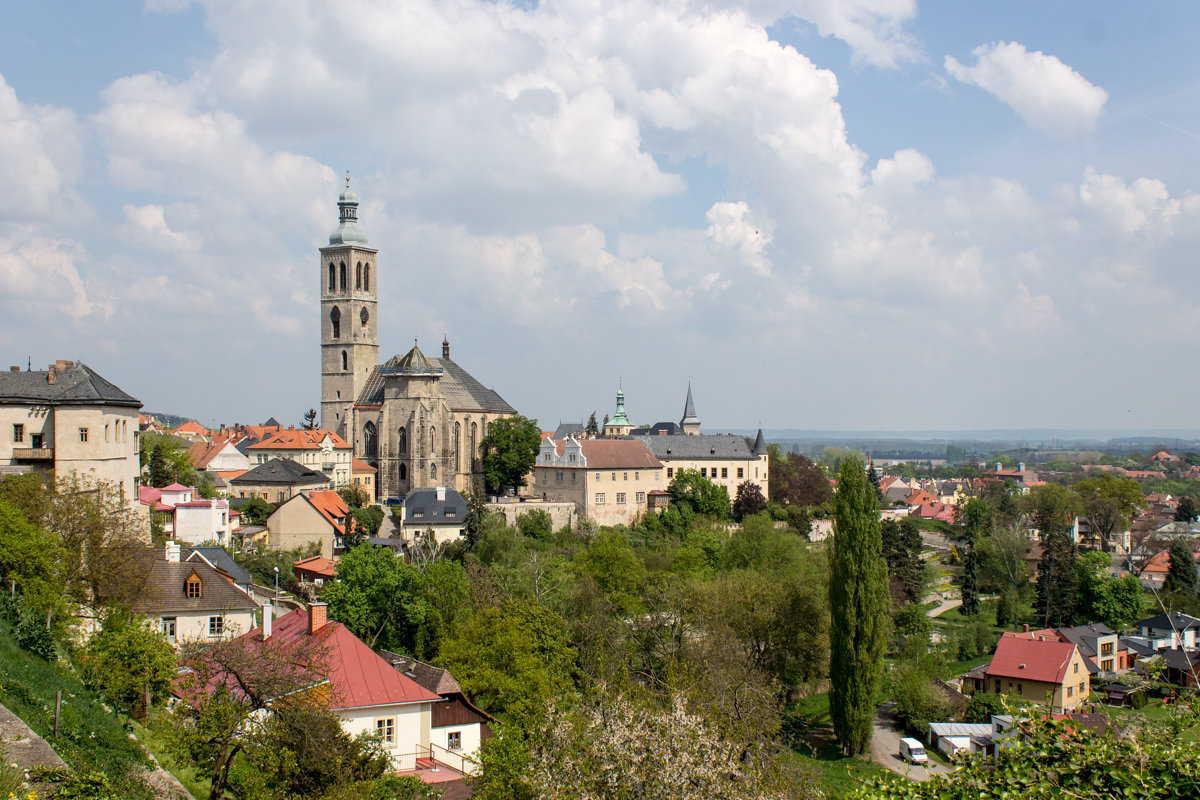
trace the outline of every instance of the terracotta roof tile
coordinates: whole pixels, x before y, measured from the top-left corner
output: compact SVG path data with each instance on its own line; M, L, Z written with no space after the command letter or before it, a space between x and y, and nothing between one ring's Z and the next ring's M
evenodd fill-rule
M249 446L250 450L261 449L277 450L282 449L314 449L319 448L323 440L327 437L331 439L335 450L348 450L352 447L337 434L327 430L285 430L276 433L265 440Z
M633 469L660 468L664 465L653 455L641 441L628 439L588 439L580 442L582 454L586 460L587 469ZM558 454L562 456L564 440L553 440Z
M1065 676L1072 657L1078 648L1073 644L1059 640L1051 631L1051 636L1044 639L1033 639L1007 633L1002 636L987 672L989 676L1023 678L1033 681L1060 684Z

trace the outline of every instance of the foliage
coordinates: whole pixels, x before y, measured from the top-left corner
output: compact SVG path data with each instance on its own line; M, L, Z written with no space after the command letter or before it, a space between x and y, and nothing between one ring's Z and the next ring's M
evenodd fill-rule
M978 542L985 528L989 512L987 502L978 498L970 498L956 509L956 519L962 530L961 534L963 567L960 582L962 602L962 613L967 616L973 616L979 613L978 553L977 548Z
M1061 531L1055 531L1042 540L1043 553L1038 565L1038 577L1036 585L1036 611L1044 627L1057 627L1071 623L1074 617L1078 598L1078 584L1077 549L1069 534Z
M967 757L954 772L937 776L925 783L915 783L902 776L890 775L873 779L848 795L853 800L932 800L936 798L976 798L983 800L1019 797L1028 800L1049 800L1066 797L1090 800L1113 798L1184 798L1200 796L1200 751L1167 736L1120 737L1100 735L1080 725L1032 719L1019 724L1019 733L989 759L980 753Z
M639 611L638 590L645 573L645 566L634 551L626 534L619 530L604 530L575 556L574 563L576 569L580 574L589 576L607 596L619 613L628 615Z
M80 660L86 684L98 690L109 702L122 709L136 712L135 716L142 716L147 711L146 702L148 696L151 703L164 701L169 694L170 682L176 673L176 658L174 649L148 619L131 615L123 611L112 611L105 617L100 631L93 635L82 652Z
M592 436L598 435L599 431L599 426L596 419L596 414L594 410L589 417L585 427L585 433Z
M526 537L549 542L553 535L553 523L549 512L543 509L533 509L518 515L516 521L518 530Z
M29 522L19 510L0 498L0 586L7 590L15 583L27 606L36 614L59 606L65 580L57 568L61 548L55 538L39 527Z
M496 514L488 510L486 496L476 491L466 494L467 512L464 522L465 536L468 550L474 550L478 543L483 532L486 521Z
M1200 515L1200 511L1194 498L1190 495L1186 495L1180 498L1174 516L1175 521L1190 523L1195 522Z
M383 522L384 514L382 508L376 505L369 505L365 507L355 508L351 511L355 522L355 528L361 532L363 536L376 536Z
M515 493L519 490L535 461L541 442L541 434L536 421L519 415L499 419L491 422L481 442L484 478L489 488L499 491L512 488Z
M1127 526L1134 513L1145 506L1141 485L1134 479L1115 476L1105 471L1097 471L1075 484L1074 488L1081 500L1082 509L1091 522L1093 531L1100 535L1103 548L1108 551L1113 533Z
M738 486L733 504L733 514L735 519L740 521L746 517L761 513L767 509L767 501L758 485L747 479Z
M268 518L275 509L274 505L259 497L253 497L245 500L240 508L242 525L266 525Z
M906 636L922 638L927 642L932 628L932 624L923 607L917 604L910 603L902 606L893 613L893 626L896 631Z
M359 484L346 484L337 488L337 493L350 509L361 509L371 505L371 498L365 489Z
M303 416L301 423L301 429L306 430L313 430L317 429L318 412L311 407Z
M834 534L830 557L829 602L831 609L830 642L831 666L830 710L836 736L847 755L863 752L869 744L874 716L874 698L880 675L888 624L887 566L883 558L879 514L874 488L867 480L861 462L848 458L842 465L834 498Z
M530 750L528 784L534 796L546 800L600 800L604 798L638 798L642 800L715 800L727 798L819 798L810 780L797 780L794 774L784 787L771 773L772 753L746 750L744 743L726 738L712 725L686 708L684 698L675 695L668 710L634 702L626 696L611 697L570 710L555 706L551 713L549 725L542 735L533 738Z
M676 505L693 513L710 516L723 520L730 516L730 499L725 488L713 482L694 469L678 469L668 487L668 491Z
M795 453L782 453L778 444L768 444L769 464L769 494L773 501L785 506L819 506L828 503L832 496L832 491L824 469L818 464L805 456Z
M147 431L139 434L140 464L144 484L158 488L162 488L175 482L190 486L194 485L196 480L196 471L189 455L189 442L169 434L151 431Z
M922 541L914 520L907 517L898 521L889 519L882 522L880 527L883 554L887 564L890 592L895 603L914 603L920 599L923 582L924 563L921 559Z
M487 710L504 714L518 723L538 718L550 700L571 691L576 656L568 645L567 626L563 619L547 608L527 601L508 601L477 613L463 625L459 634L444 642L439 657L442 665L449 669L468 694Z
M896 703L895 712L898 719L909 728L924 735L929 729L929 723L947 720L951 711L949 700L934 684L939 669L934 657L924 654L914 659L898 664L890 674L891 694Z
M52 663L57 660L57 652L53 636L47 620L32 612L27 608L22 606L14 636L14 640L18 645Z
M971 697L964 711L964 722L973 723L989 723L992 716L1007 713L1003 695L989 692L976 692Z
M1168 551L1169 565L1168 572L1163 587L1165 592L1176 592L1193 594L1197 592L1197 577L1192 550L1183 539L1174 539L1171 544Z
M1077 563L1079 592L1077 598L1075 621L1079 624L1096 620L1102 621L1114 630L1124 629L1142 617L1145 594L1137 577L1128 574L1120 578L1110 577L1111 559L1106 553L1090 552L1081 557Z

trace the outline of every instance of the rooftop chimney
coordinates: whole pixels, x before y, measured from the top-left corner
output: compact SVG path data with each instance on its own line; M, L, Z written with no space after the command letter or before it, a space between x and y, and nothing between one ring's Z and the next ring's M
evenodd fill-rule
M1001 472L1002 470L1002 463L998 461L995 464L995 471L997 472Z
M437 486L436 489L436 498L438 502L445 502L446 498L446 486Z
M63 360L61 359L56 361L55 365L58 371L65 371L73 366L73 362L69 360Z
M273 612L274 609L272 605L265 605L263 609L262 636L264 641L270 638L272 634Z
M165 560L169 563L180 563L181 553L181 549L179 543L176 541L167 541L165 547Z
M1018 465L1018 471L1020 472L1024 472L1025 470L1025 463L1023 462L1019 462Z
M1030 629L1030 628L1028 624L1024 624L1023 627L1023 632L1028 633Z
M309 608L309 635L313 634L325 627L327 620L327 604L322 602L313 602Z
M47 378L47 383L51 385L55 384L56 380L56 373L54 365L50 365L49 368Z

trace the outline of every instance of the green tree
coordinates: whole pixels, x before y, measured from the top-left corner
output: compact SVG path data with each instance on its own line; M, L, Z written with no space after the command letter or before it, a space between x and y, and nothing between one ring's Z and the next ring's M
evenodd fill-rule
M1029 504L1034 523L1041 535L1042 556L1038 563L1037 594L1036 610L1043 626L1048 627L1070 624L1074 616L1078 587L1077 549L1071 533L1079 506L1078 496L1065 487L1054 484L1047 484L1036 488L1030 495Z
M174 648L148 619L116 610L106 616L101 630L91 637L83 651L81 659L83 674L88 685L99 689L110 703L141 718L149 710L149 706L165 700L169 695L171 680L176 676L176 657Z
M518 530L526 537L543 541L550 541L553 537L553 522L549 512L543 509L533 509L519 515L516 520Z
M821 466L807 457L797 453L783 453L777 443L768 444L769 462L769 494L773 501L784 506L819 506L828 503L832 496L832 490L827 476Z
M1133 575L1126 575L1119 578L1109 578L1103 581L1096 591L1091 618L1100 620L1115 630L1119 631L1127 628L1143 616L1145 594L1137 577Z
M359 509L368 507L371 503L371 497L361 485L357 484L347 484L337 488L337 493L350 509Z
M1007 714L1003 695L987 692L976 692L971 698L964 712L963 718L966 723L990 723L993 715Z
M1190 523L1195 522L1200 515L1195 499L1190 495L1185 495L1179 500L1174 517L1175 521Z
M1108 472L1100 471L1075 484L1074 488L1080 499L1083 512L1091 522L1092 531L1100 537L1104 551L1109 551L1114 532L1128 525L1134 513L1145 506L1140 484L1133 479L1117 477Z
M22 596L25 604L35 614L44 616L46 611L60 605L66 577L59 571L60 546L53 536L27 520L17 509L0 498L0 587L6 593L14 583Z
M439 657L440 664L450 670L468 694L489 711L504 714L510 720L522 725L536 721L544 714L547 703L572 689L576 656L568 641L567 626L564 620L548 608L524 601L509 601L487 608L467 620L458 634L444 642Z
M962 600L961 613L966 616L976 616L979 612L978 558L977 545L987 522L989 511L986 501L978 498L969 498L956 510L956 520L961 530L963 568L960 583Z
M165 433L145 432L139 436L140 462L144 484L159 488L177 482L187 485L193 485L196 481L196 471L189 454L189 443L184 440ZM159 450L160 463L156 473L153 462L155 449Z
M313 430L317 429L317 420L318 414L315 409L310 408L303 416L301 427L304 430Z
M514 493L518 492L534 464L541 442L541 433L536 421L520 415L495 420L489 424L487 432L481 443L485 481L492 490L501 491L512 488Z
M907 517L901 520L884 520L880 526L883 554L887 565L890 590L895 603L913 603L919 601L924 582L924 563L921 558L922 542L919 529L911 518Z
M484 494L477 492L471 492L466 495L467 507L467 512L464 522L466 545L469 551L475 550L483 533L488 520L494 513L487 508L487 500Z
M834 534L830 557L829 603L831 610L830 641L831 667L830 711L836 737L847 756L865 751L871 737L875 698L882 668L882 659L888 634L888 610L887 565L883 558L879 510L874 488L867 479L863 464L856 459L847 459L842 464L833 503Z
M627 534L617 529L604 529L576 555L573 565L580 574L589 576L603 590L619 613L627 615L640 611L639 586L645 575L645 565L633 550Z
M767 501L758 485L747 479L738 486L733 504L733 514L735 519L739 521L747 517L761 513L767 509Z
M242 523L246 525L266 525L267 519L276 507L259 497L253 497L245 500L240 508Z
M723 520L729 517L731 508L728 493L725 488L714 483L695 469L679 469L668 486L668 491L676 505L693 513L711 516Z
M598 435L599 431L599 426L596 417L596 413L594 410L590 415L587 423L585 427L585 432L590 436Z
M1198 585L1193 552L1186 542L1182 539L1174 539L1168 550L1169 566L1167 575L1163 587L1166 592L1177 592L1185 594L1196 594Z
M161 442L152 449L149 465L149 483L152 487L161 488L170 485L173 481L173 475L166 462Z

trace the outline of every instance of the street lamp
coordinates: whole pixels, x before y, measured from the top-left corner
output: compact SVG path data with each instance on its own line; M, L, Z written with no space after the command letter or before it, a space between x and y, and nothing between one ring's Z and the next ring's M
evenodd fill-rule
M274 566L275 580L275 591L274 606L276 610L278 606L279 592L278 584L279 578L279 570L278 566Z

